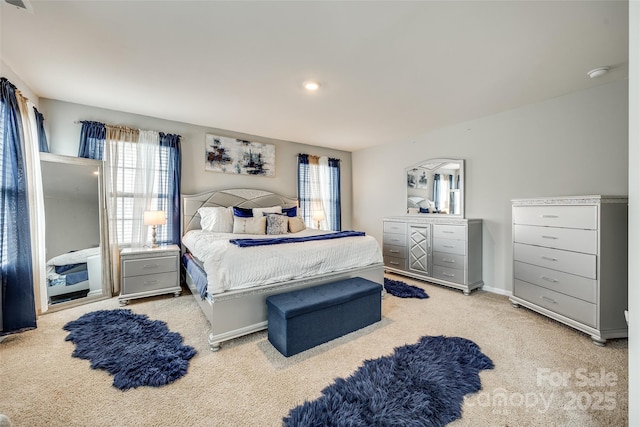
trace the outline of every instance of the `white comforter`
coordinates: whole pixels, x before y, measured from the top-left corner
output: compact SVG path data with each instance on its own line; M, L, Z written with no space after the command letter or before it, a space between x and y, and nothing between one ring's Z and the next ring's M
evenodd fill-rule
M51 280L61 277L55 271L55 266L62 266L70 264L75 264L86 263L88 257L100 255L101 247L96 247L94 248L89 248L66 253L59 255L48 260L46 264L47 268L47 278Z
M230 243L229 239L244 238L271 238L275 236L218 233L199 230L191 230L182 237L182 244L203 264L208 280L208 293L213 294L235 289L242 289L294 279L314 276L382 262L382 255L377 241L372 236L357 236L336 239L241 248ZM323 233L310 229L286 236L303 236Z

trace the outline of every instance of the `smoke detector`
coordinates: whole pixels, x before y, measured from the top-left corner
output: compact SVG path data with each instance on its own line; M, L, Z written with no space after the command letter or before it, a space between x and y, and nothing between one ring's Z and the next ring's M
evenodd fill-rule
M601 76L607 73L610 69L610 67L606 66L605 67L601 67L591 70L586 74L591 78L596 78Z

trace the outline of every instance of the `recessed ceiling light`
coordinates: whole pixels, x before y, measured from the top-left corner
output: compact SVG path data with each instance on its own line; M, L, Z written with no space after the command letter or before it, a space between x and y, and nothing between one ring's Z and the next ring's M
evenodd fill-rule
M610 67L606 66L604 67L600 67L589 71L587 74L590 78L596 78L601 76L607 73L610 69Z
M309 91L316 91L319 89L320 85L318 82L314 81L307 81L303 83L305 89Z

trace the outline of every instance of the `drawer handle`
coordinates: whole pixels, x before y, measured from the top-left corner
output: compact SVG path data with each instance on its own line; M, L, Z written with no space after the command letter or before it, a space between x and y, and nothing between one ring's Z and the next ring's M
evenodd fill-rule
M448 273L444 272L442 272L443 277L444 276L451 277L455 277L455 275L453 274Z
M390 261L389 263L392 265L399 265L399 262Z
M398 253L401 251L395 250L389 250L390 253Z
M556 240L558 239L558 237L545 235L540 236L545 239L549 239Z
M539 217L544 218L549 218L554 219L552 218L557 218L560 216L556 215L554 215L544 214Z
M156 264L145 264L143 267L143 269L153 269L158 267L160 265Z
M540 276L541 279L554 283L557 283L558 281L558 280L545 276Z
M450 263L454 264L452 263L455 263L455 260L453 259L448 259L444 258L443 257L442 262Z
M395 241L397 241L395 242L400 241L400 239L394 238L390 240Z
M448 248L454 248L454 246L452 245L443 245L443 247Z
M454 234L454 232L452 231L443 230L442 233L445 234Z
M158 280L151 280L150 281L146 281L145 280L144 285L153 285L158 283Z
M545 256L541 256L541 259L549 261L554 261L552 262L558 261L558 259L550 257Z
M557 301L554 300L550 298L545 296L541 296L540 298L545 301L555 304L557 304Z

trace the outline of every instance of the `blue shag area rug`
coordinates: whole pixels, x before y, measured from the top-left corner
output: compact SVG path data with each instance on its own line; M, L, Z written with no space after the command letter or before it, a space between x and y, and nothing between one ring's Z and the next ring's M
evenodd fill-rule
M171 383L187 373L189 361L197 352L190 346L181 345L183 340L180 334L169 331L165 322L150 319L145 315L132 313L130 309L119 309L117 310L104 310L87 313L76 320L66 324L63 329L70 332L64 340L73 342L76 346L72 356L91 361L92 369L104 369L114 376L113 385L119 389L124 390L141 386L151 386L158 387Z
M402 298L417 298L424 299L429 297L424 290L418 287L410 285L404 282L384 278L384 287L386 291L395 296Z
M355 373L346 379L340 378L322 391L322 396L314 401L305 403L291 410L288 416L283 419L284 426L350 426L354 427L383 426L443 426L461 417L461 408L465 394L477 392L481 389L479 371L494 368L493 363L474 342L460 337L425 336L417 343L396 348L392 355L366 361Z

